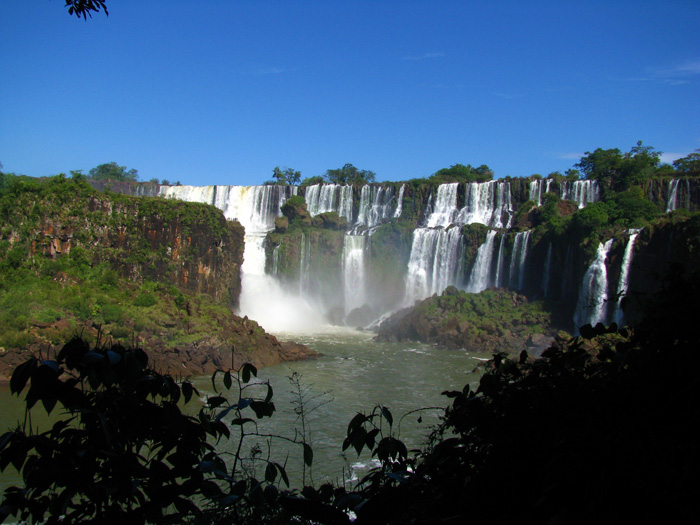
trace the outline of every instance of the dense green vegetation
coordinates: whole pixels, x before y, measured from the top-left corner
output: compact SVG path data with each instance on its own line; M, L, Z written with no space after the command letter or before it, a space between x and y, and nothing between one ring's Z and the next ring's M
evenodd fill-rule
M301 181L301 172L292 168L288 168L282 169L276 166L273 170L273 174L272 179L263 183L266 185L299 185Z
M202 228L216 238L229 237L231 228L216 209L204 205L170 202L160 199L137 199L115 194L99 194L84 181L57 176L43 181L13 177L0 192L0 311L0 347L9 348L58 344L85 327L100 326L103 335L128 342L134 336L165 338L172 344L188 342L207 334L230 314L231 299L228 294L193 294L181 278L181 264L199 264L202 254L193 246L178 244Z

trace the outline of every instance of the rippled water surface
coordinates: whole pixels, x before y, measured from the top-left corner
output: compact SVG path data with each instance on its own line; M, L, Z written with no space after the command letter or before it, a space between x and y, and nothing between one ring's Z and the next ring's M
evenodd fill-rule
M488 356L440 349L416 343L380 343L372 340L373 334L350 330L329 328L325 333L301 336L296 334L292 337L323 354L320 358L302 362L287 363L260 370L257 381L270 381L277 410L273 417L259 422L258 431L294 438L295 429L301 430L301 422L294 412L292 402L295 398L289 377L295 372L299 374L308 399L307 410L312 410L306 421L308 437L314 449L313 470L306 473L306 480L317 484L327 479L338 482L355 478L372 462L370 456L363 454L361 458L350 448L343 455L341 448L348 424L357 411L370 411L377 404L390 408L394 418L394 430L409 448L421 446L440 412L431 410L416 412L401 420L402 414L422 408L446 406L450 401L440 393L445 390L460 389L468 382L476 382L478 374L473 371ZM282 464L286 463L293 485L298 486L301 482L302 451L298 445L288 445L282 441L249 436L244 442L243 451L247 454L256 443L265 455ZM15 397L10 399L8 384L0 385L0 427L3 431L22 417L21 406ZM210 377L201 377L194 380L202 396L213 393ZM11 468L0 474L0 488L18 481ZM218 444L221 450L234 450L236 441ZM196 412L197 407L191 402L187 409ZM238 396L232 391L230 395L232 402Z

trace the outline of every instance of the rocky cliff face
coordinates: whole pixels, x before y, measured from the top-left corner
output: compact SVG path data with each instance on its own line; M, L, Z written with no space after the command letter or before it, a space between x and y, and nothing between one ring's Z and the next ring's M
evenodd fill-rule
M161 370L187 375L210 372L219 367L238 366L247 361L261 367L315 355L302 345L282 344L253 321L232 315L240 297L244 239L244 230L238 222L226 220L220 210L208 205L148 197L136 198L114 193L100 193L84 183L58 177L42 182L21 184L0 195L0 214L5 220L0 226L0 300L3 310L0 314L0 380L30 353L64 344L76 331L95 340L120 339L143 346Z
M205 205L146 198L140 199L94 192L84 187L75 186L75 192L39 195L31 193L19 196L16 210L12 211L15 225L6 225L1 236L11 244L30 242L29 257L55 258L69 255L77 247L93 265L108 261L123 277L139 282L145 279L173 284L185 292L206 294L233 307L237 305L240 292L240 267L242 263L243 230L239 223L225 220L218 211ZM23 216L22 210L31 210L31 214Z

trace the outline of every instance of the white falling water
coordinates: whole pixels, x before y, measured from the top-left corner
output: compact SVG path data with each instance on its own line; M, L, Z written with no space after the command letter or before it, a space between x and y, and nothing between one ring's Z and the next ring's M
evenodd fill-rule
M466 291L472 293L478 293L488 288L491 280L491 270L496 234L496 230L488 230L485 242L478 248L476 259L470 276Z
M446 230L442 229L419 228L413 231L412 247L408 265L407 278L404 304L409 307L417 300L423 299L437 293L441 293L446 287L455 283L457 277L460 252L462 241L461 231L457 226Z
M361 190L361 196L358 217L354 227L364 226L369 228L373 228L392 217L392 210L395 201L394 196L394 187L374 186L364 185Z
M608 285L606 261L613 242L613 238L598 246L596 257L589 267L583 279L580 289L576 310L574 316L574 327L576 331L583 325L590 324L594 326L598 323L607 324L607 315Z
M401 188L400 188L398 197L397 202L397 206L393 216L395 218L400 218L401 214L402 214L403 200L405 188L405 184L402 184Z
M465 206L459 212L455 221L459 224L481 223L494 228L510 228L512 209L510 191L510 185L506 182L490 181L483 183L468 183L466 187ZM503 221L504 215L508 220Z
M427 220L427 228L441 227L445 228L453 223L458 212L457 205L457 195L459 183L439 184L436 198L433 204L433 208Z
M529 187L529 200L535 202L537 206L541 206L542 201L541 200L545 183L545 179L535 179L530 182ZM547 183L551 182L551 179L548 179Z
M312 276L310 271L311 261L311 238L302 232L301 237L299 273L299 294L302 296L308 294Z
M513 250L511 255L509 279L509 286L513 289L522 290L524 286L524 279L529 239L531 230L517 233L514 241Z
M495 279L494 280L494 286L499 287L505 286L504 278L505 258L506 257L504 247L506 238L506 234L501 234L500 239Z
M572 200L576 202L579 208L584 208L587 204L601 200L600 199L600 188L597 180L580 180L572 182L563 181L561 185L561 199L566 200Z
M305 190L305 198L309 213L313 216L323 213L334 212L338 213L338 215L347 219L348 223L352 224L353 220L352 210L353 202L353 191L352 186L333 184L318 184L309 186Z
M622 301L627 292L629 281L629 274L632 260L635 241L639 233L639 230L630 230L630 235L625 250L622 262L620 276L617 289L617 301L615 309L614 320L619 326L622 326L624 321L624 312L622 308Z
M353 309L361 307L367 302L367 296L365 286L365 268L367 243L368 237L361 235L351 235L349 234L344 236L343 259L344 293L344 298L345 314L350 313Z
M668 194L666 210L667 213L673 211L677 209L677 195L678 185L680 181L679 179L673 179L669 181L668 190Z
M265 261L264 242L266 234L274 228L275 218L281 215L281 206L294 191L292 187L270 185L266 186L206 186L202 187L184 186L160 186L160 196L195 202L201 202L213 205L222 210L227 219L239 221L245 229L244 261L242 267L242 290L240 300L240 314L245 315L261 324L266 330L279 332L314 331L320 326L321 322L314 308L303 297L289 295L273 277L265 274Z

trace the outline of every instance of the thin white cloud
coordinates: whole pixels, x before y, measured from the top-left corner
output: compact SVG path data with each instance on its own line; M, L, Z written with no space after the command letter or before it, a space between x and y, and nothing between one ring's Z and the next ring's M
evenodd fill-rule
M652 81L668 85L675 86L687 84L693 81L693 77L700 76L700 60L691 60L684 62L675 64L669 67L653 68L649 68L648 72L648 76L631 78L632 81Z
M433 52L423 53L424 54L418 55L408 56L402 57L402 60L411 61L416 61L425 60L443 57L444 53Z
M586 153L576 152L565 152L563 153L557 154L556 153L555 158L568 160L573 159L578 160L583 157Z

